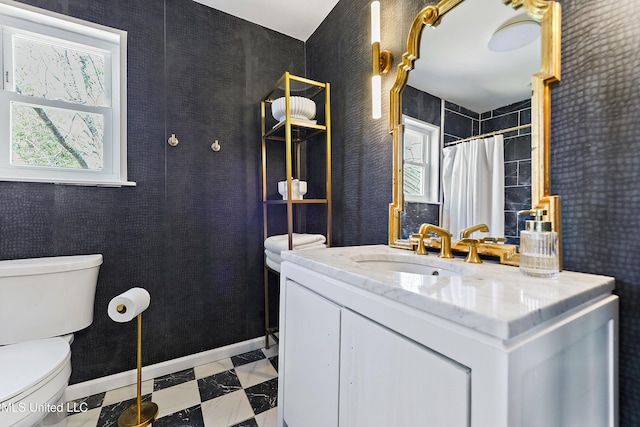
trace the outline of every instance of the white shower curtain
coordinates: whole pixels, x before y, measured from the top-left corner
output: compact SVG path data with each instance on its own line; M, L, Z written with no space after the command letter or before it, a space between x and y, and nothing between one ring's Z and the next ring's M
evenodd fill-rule
M490 236L495 237L504 237L504 147L502 134L482 140L478 139L465 142L452 146L443 148L443 193L444 201L442 213L442 227L450 231L454 240L459 239L462 230L473 225L484 223L489 226L489 233L474 233L474 237Z

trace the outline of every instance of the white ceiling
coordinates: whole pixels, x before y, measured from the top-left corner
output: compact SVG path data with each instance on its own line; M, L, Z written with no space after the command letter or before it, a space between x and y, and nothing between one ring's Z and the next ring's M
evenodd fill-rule
M531 76L541 69L541 47L540 38L528 45L510 52L493 52L488 49L487 44L495 30L512 17L525 13L523 9L514 10L511 6L505 6L500 0L476 0L464 2L446 14L438 27L424 29L421 40L420 57L415 63L415 69L410 72L409 84L419 89L477 112L481 113L511 104L531 97Z
M421 41L420 59L415 62L416 68L410 74L409 84L417 88L480 113L516 102L531 96L531 76L540 70L541 47L539 40L515 51L498 53L488 50L487 44L494 31L509 18L524 12L505 5L499 0L468 0L446 14L439 26L435 28L425 28ZM305 42L336 5L339 0L193 0L202 4L287 35ZM404 52L392 52L397 62ZM410 25L408 21L405 26L408 32Z
M197 2L284 34L302 41L306 41L322 22L339 0L194 0Z

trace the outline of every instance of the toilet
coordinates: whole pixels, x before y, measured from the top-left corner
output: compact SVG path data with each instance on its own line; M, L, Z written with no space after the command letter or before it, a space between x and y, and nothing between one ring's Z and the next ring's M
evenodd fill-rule
M101 254L0 261L0 367L2 371L0 383L0 427L64 426L67 408L64 403L64 395L71 373L71 356L70 345L73 339L73 332L86 328L92 323L95 293L99 269L102 262Z

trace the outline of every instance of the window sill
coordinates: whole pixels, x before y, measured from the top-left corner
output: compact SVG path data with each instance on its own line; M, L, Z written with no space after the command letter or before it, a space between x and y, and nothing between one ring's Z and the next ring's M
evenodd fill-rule
M4 177L0 176L0 181L23 182L50 183L48 184L67 185L85 186L108 187L133 187L137 185L136 182L128 181L103 181L81 180L49 179L27 178L18 178Z

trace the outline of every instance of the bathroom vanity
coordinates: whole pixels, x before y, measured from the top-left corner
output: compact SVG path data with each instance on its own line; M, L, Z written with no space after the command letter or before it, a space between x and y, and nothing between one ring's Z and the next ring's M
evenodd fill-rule
M487 262L477 265L465 264L462 259L445 260L433 255L419 255L385 246L362 246L285 252L281 275L278 425L291 427L464 426L480 427L559 426L617 426L617 329L618 303L612 278L564 271L556 280L525 277L516 268Z

